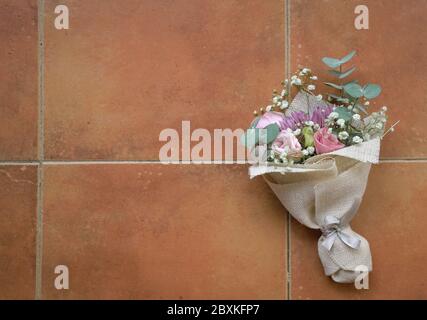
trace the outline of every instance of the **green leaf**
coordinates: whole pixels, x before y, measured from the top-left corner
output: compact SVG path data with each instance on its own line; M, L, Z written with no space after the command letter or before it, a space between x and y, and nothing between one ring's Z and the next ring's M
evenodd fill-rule
M267 130L267 138L266 143L269 144L273 142L277 137L280 131L280 127L275 123L273 123L264 128Z
M304 127L302 130L302 132L304 136L304 147L308 148L306 147L314 146L314 137L313 139L314 132L312 128L313 127Z
M359 84L355 83L351 83L344 86L344 88L345 92L349 94L350 96L354 98L358 98L362 97L364 93L362 88Z
M241 141L242 145L246 146L247 148L251 149L258 144L259 138L259 129L251 128L252 129L248 129L241 137Z
M250 126L250 128L255 128L258 123L260 119L260 116L259 116L255 118L252 122Z
M348 121L350 120L352 116L352 112L346 108L344 107L338 107L336 108L335 108L334 112L337 112L339 114L339 118L342 119L346 120L344 121Z
M333 83L328 82L324 82L324 84L333 88L340 90L344 87L341 86Z
M343 86L354 83L358 83L358 80L353 80L348 82L344 84L343 85Z
M347 55L340 59L332 58L328 57L324 57L322 60L327 66L332 68L336 68L349 61L353 58L356 53L356 51L352 51Z
M340 66L341 64L339 59L327 57L324 57L322 60L328 67L335 68Z
M273 142L279 134L280 130L279 126L274 122L263 129L257 128L251 128L246 131L241 137L241 143L250 149L261 143L269 144Z
M344 98L333 94L327 94L331 97L339 102L348 103L349 103L349 99L348 98Z
M367 84L363 89L364 97L368 99L372 99L378 96L381 92L381 88L379 85L373 84Z
M340 63L343 64L349 61L355 56L356 52L354 49L353 51L349 53L349 54L344 57L340 59Z
M329 74L330 73L336 77L340 79L342 79L348 76L353 73L356 69L356 67L352 67L354 68L348 69L348 70L344 72L340 72L335 70L329 70Z
M346 78L348 76L353 73L356 69L356 67L353 67L347 70L348 71L343 72L339 78L340 79Z

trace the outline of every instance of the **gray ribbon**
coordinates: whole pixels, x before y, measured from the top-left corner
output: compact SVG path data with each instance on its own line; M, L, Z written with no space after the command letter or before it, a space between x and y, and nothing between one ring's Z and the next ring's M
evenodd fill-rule
M356 249L360 246L361 240L357 237L349 234L342 231L340 227L340 221L336 216L329 215L324 218L325 224L321 229L324 239L321 246L325 247L329 252L333 245L337 238L338 238L348 246L352 248Z

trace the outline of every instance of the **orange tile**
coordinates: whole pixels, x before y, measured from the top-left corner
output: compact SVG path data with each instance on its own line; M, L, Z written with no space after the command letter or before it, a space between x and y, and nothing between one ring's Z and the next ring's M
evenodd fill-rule
M317 240L320 232L309 230L294 221L291 226L292 262L292 289L291 298L296 299L427 299L427 293L427 259L426 254L427 240L424 234L427 221L426 214L427 200L423 195L427 187L427 163L385 163L373 167L366 192L360 209L352 225L353 229L369 240L373 258L373 270L369 278L369 290L358 290L351 284L345 285L335 283L323 274L323 270L317 254Z
M0 58L0 95L1 99L0 114L0 160L28 160L37 158L37 146L38 82L37 61L38 57L37 15L38 11L37 0L18 0L12 1L0 0L0 39L1 43Z
M389 125L400 119L401 121L394 134L383 141L381 156L386 157L427 157L427 140L424 129L427 116L425 105L425 93L427 89L427 82L424 71L427 67L427 45L424 40L427 36L427 2L415 0L389 0L385 1L369 0L362 2L369 8L369 30L356 30L354 26L355 8L362 1L354 0L343 1L339 0L292 0L291 5L291 53L293 70L299 65L311 66L322 79L333 80L327 73L327 67L320 61L323 56L342 57L353 49L358 50L358 56L347 66L355 65L359 68L354 74L353 79L359 79L362 84L369 82L382 84L383 92L377 99L371 110L387 105L390 111ZM322 91L330 90L322 85Z
M246 1L184 0L167 2L154 0L125 0L121 1L105 0L82 1L72 0L46 0L46 157L52 159L138 159L149 160L158 159L160 147L165 143L159 143L159 133L166 128L181 130L181 121L190 120L192 129L205 128L212 133L214 128L246 128L251 120L254 108L268 103L273 87L279 85L284 75L284 4L280 1L268 1L256 0ZM58 31L53 27L54 7L58 4L68 5L70 12L70 29Z
M0 299L34 299L35 289L35 247L37 187L37 166L0 166L0 280Z
M262 179L249 181L246 166L219 165L215 166L143 164L139 165L104 165L48 166L45 171L44 210L44 240L43 299L126 299L284 299L286 292L285 278L286 266L285 251L286 245L285 216L283 208ZM53 286L55 275L53 271L56 265L67 265L70 273L70 290L58 292Z

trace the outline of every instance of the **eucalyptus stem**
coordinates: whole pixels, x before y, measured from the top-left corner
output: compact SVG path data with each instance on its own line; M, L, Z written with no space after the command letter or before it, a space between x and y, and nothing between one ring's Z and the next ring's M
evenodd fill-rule
M353 107L357 107L356 106L360 98L357 98L354 100Z

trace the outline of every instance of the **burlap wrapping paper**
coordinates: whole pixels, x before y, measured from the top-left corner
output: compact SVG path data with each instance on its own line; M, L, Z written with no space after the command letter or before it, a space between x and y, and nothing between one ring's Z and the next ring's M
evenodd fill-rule
M311 158L303 165L288 167L277 165L255 165L248 168L251 178L262 175L281 202L293 217L301 223L310 228L322 230L322 234L318 242L318 252L326 275L331 276L334 281L342 283L352 283L360 273L356 268L363 265L372 272L372 259L369 245L367 240L351 229L350 223L357 212L367 184L371 163L378 163L380 146L380 139L374 139L354 146L341 149L331 153L319 155Z
M318 242L318 252L326 275L331 276L334 281L344 283L354 282L359 273L355 268L363 266L372 272L372 259L369 245L367 240L351 229L350 224L359 207L366 187L371 164L379 162L380 139L376 138L360 144L348 147L326 154L319 155L308 159L304 165L295 165L291 167L269 164L252 166L249 170L251 178L262 175L281 202L294 218L307 227L321 230L322 234ZM324 101L317 101L315 97L301 92L296 95L286 112L287 116L296 111L302 111L311 115L315 107L329 104Z

